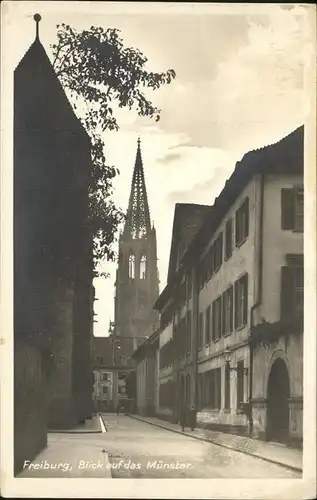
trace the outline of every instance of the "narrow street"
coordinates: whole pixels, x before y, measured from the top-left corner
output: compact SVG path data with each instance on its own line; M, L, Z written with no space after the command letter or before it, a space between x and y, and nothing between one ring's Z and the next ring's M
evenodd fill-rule
M123 415L109 414L102 414L108 432L101 434L105 442L104 446L109 456L113 478L251 478L299 478L300 474L294 472L270 463L209 443L193 439L187 436L159 428Z

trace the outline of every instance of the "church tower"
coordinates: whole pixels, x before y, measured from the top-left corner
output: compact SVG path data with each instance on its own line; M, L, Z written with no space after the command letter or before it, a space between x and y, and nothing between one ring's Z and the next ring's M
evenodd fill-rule
M118 266L116 274L115 313L115 332L120 342L120 354L124 357L130 356L146 336L150 335L157 326L158 313L152 308L159 294L159 284L157 264L157 252L156 229L151 224L141 151L140 140L138 138L137 150L129 200L124 229L119 239L119 253Z

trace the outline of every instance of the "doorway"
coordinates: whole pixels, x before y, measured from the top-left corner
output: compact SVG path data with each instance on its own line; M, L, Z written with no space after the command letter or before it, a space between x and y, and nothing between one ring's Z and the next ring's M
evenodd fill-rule
M288 399L290 395L288 370L284 361L280 358L276 359L271 368L268 382L267 395L267 428L266 432L267 436L267 440L276 441L283 443L287 443L289 438L289 408Z

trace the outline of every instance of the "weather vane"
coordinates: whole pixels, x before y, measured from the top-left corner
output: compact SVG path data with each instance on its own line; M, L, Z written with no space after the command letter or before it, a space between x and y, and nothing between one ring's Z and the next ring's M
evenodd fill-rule
M40 14L36 13L34 16L34 19L36 23L36 39L39 39L39 23L41 20L42 19Z

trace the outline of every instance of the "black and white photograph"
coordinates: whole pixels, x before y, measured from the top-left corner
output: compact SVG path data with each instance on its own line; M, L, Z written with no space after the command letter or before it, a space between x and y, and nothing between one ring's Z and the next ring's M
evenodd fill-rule
M1 8L2 43L1 212L1 489L3 496L124 498L310 498L316 494L316 290L316 7L308 4L238 4L170 2L99 2L3 1Z

